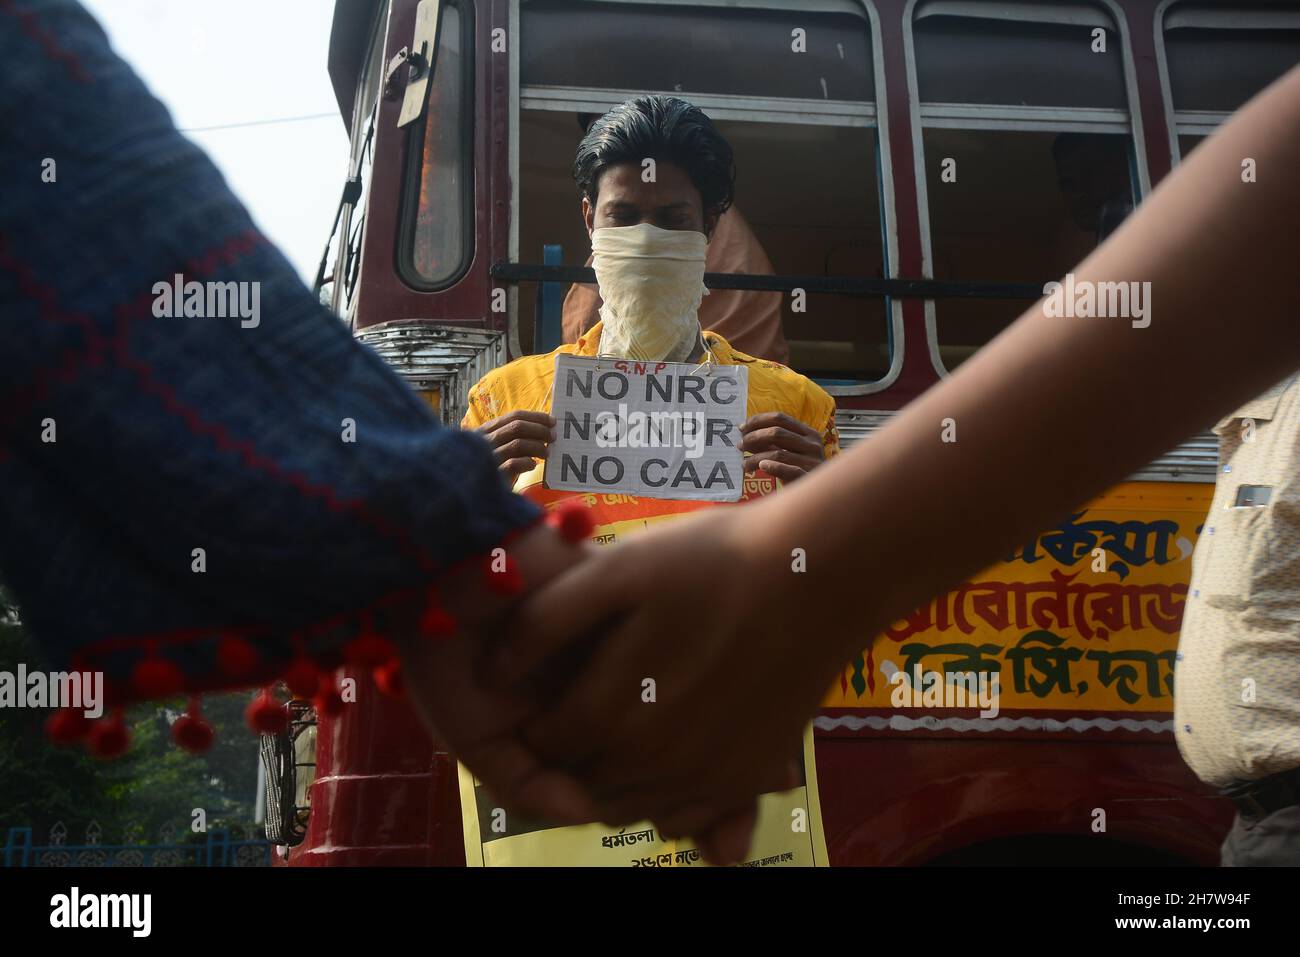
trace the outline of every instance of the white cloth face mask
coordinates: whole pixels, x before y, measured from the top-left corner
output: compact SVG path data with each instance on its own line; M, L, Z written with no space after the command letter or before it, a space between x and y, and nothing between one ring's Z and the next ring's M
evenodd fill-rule
M703 283L707 238L696 230L666 230L648 223L630 226L596 228L592 234L592 262L603 303L599 311L603 322L600 353L642 361L684 361L690 358L700 340L701 332L697 312L706 290Z

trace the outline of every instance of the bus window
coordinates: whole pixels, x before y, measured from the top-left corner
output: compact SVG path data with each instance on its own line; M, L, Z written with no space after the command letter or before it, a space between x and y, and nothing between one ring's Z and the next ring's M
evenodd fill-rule
M703 2L697 6L547 0L543 3L525 2L522 7L521 75L525 85L612 89L630 92L674 92L841 100L874 101L872 57L860 3L806 3L792 0L790 11L723 8Z
M923 226L929 276L941 281L1039 283L1058 278L1087 255L1134 207L1137 166L1129 120L1121 39L1106 11L1083 4L1042 5L934 2L918 4L913 30L921 146ZM1000 332L1031 304L1026 299L940 298L926 303L933 355L941 371L951 371Z
M1179 3L1167 10L1163 25L1163 58L1178 155L1182 157L1244 103L1300 62L1300 11L1258 4L1216 3Z
M869 21L860 2L820 0L796 11L739 9L731 5L653 6L615 2L525 3L521 8L519 155L519 261L541 263L544 245L561 245L565 266L584 266L591 251L571 174L574 153L589 119L638 94L659 93L682 96L705 111L734 149L737 172L735 207L753 232L777 277L882 277L888 275L877 170L874 65ZM832 386L851 388L882 379L890 369L890 331L886 305L881 299L808 292L796 312L790 292L744 292L761 307L777 300L791 366ZM532 341L538 291L534 283L520 284L518 318L524 345Z
M448 287L462 275L473 255L473 149L472 4L466 0L444 0L441 6L434 74L428 86L428 102L417 134L410 138L414 152L403 212L403 254L398 262L403 280L418 289L431 290Z
M1194 148L1207 138L1205 135L1192 135L1184 134L1177 137L1179 148L1179 156L1184 159L1191 153Z
M1126 108L1124 80L1118 56L1093 53L1091 31L1095 26L1107 30L1107 47L1119 40L1108 17L1086 6L1071 4L1049 23L1013 16L1019 6L1025 17L1051 16L1053 12L1012 4L925 3L918 8L913 36L918 65L918 91L922 102L1055 107L1093 107ZM1009 8L1010 13L1001 17L993 7Z

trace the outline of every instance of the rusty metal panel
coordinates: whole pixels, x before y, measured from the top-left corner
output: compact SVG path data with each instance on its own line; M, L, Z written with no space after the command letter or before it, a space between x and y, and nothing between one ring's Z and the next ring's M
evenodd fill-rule
M489 371L503 363L507 357L504 332L405 320L372 325L357 332L357 339L371 347L439 412L443 422L452 427L458 426L467 409L467 397L469 388Z

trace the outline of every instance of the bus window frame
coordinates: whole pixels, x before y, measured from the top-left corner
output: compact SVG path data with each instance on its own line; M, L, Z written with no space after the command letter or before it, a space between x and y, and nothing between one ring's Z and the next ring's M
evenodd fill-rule
M475 164L477 51L476 44L477 10L475 0L443 0L439 5L437 43L441 44L444 15L449 5L455 5L461 18L462 65L461 72L461 116L459 138L463 175L461 187L462 219L462 254L459 263L442 279L434 283L421 276L415 264L415 233L418 221L418 202L423 170L422 158L427 125L433 117L428 101L434 91L434 81L430 81L425 93L426 99L419 121L409 128L397 216L397 239L394 246L396 272L402 283L412 290L421 293L436 293L451 288L463 279L474 259L476 250L476 228L475 187L478 176ZM434 70L439 69L435 52Z
M1154 10L1153 37L1158 75L1167 135L1169 139L1171 166L1177 166L1182 160L1179 138L1184 135L1208 136L1215 132L1232 114L1230 112L1189 110L1176 112L1172 99L1172 87L1165 41L1166 22L1170 9L1186 4L1189 0L1161 0ZM1224 24L1220 29L1261 29L1265 26L1257 22L1269 16L1256 17L1265 11L1255 9L1233 11L1234 17L1256 21L1245 26L1238 19ZM1300 21L1300 11L1280 9L1271 13L1288 15Z
M875 128L876 155L871 158L880 208L886 278L898 279L898 229L888 128L888 114L880 17L872 0L851 0L865 14L871 34L875 102L844 101L700 94L683 91L679 93L715 119L868 128ZM520 110L525 108L577 112L602 112L646 91L564 87L520 86L519 42L509 46L509 77L508 158L511 187L511 208L508 254L510 263L519 263L519 225L520 219L519 160ZM821 386L831 396L862 396L881 392L893 385L902 372L905 343L902 304L898 297L886 297L891 365L881 379L848 385ZM733 11L756 9L815 14L830 11L790 0L753 0L737 3L726 0L664 0L672 5ZM519 338L517 284L508 286L508 341L512 357L524 355ZM509 0L509 36L520 38L520 0ZM639 0L590 0L590 2L627 3ZM679 91L657 91L672 94Z
M922 116L914 32L916 6L924 0L908 0L902 15L903 42L918 215L922 278L933 279L933 254L923 138L924 128L1020 131L1079 132L1122 132L1128 135L1133 146L1136 177L1134 202L1135 208L1151 191L1138 91L1137 75L1125 11L1115 0L1076 0L1080 4L1108 14L1121 42L1120 54L1128 109L1006 106L977 104L932 104ZM952 374L944 365L939 347L935 299L924 299L926 346L932 368L941 380ZM1006 10L996 18L1034 22L1062 22L1059 17L1035 17L1032 8L1016 8L1019 17ZM972 11L984 5L970 4Z

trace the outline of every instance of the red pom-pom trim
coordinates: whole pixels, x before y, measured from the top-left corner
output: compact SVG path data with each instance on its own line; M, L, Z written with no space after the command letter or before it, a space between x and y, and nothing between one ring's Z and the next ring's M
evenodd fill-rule
M173 739L178 746L192 753L202 753L210 749L215 736L213 728L202 716L200 710L199 699L196 697L191 699L188 712L173 723L171 731Z
M505 564L502 570L494 569L497 559L489 558L484 565L485 580L489 589L499 595L507 597L518 595L523 589L523 580L516 563L507 555L504 559Z
M547 521L562 539L572 544L577 544L590 538L595 526L590 509L578 502L567 502L550 513L547 517Z
M104 706L109 709L121 707L126 703L125 686L122 682L114 681L106 675L104 679L103 692Z
M63 708L51 715L45 723L45 731L48 739L59 745L71 745L83 739L91 732L92 724L81 709L71 708Z
M125 752L129 746L130 736L121 710L117 710L111 717L95 722L88 735L87 745L90 752L97 757L104 759L114 758Z
M438 594L435 590L430 592L428 602L420 621L420 633L428 639L440 640L448 638L455 634L457 627L456 619L442 608L438 602Z
M259 655L255 647L244 639L229 636L221 639L218 645L217 654L218 663L223 671L231 677L240 678L248 675L255 670L259 662Z
M264 689L249 705L245 713L246 722L253 733L275 735L284 733L288 729L289 719L287 711L274 697L268 689Z
M376 685L381 692L392 697L402 697L404 693L404 684L399 660L395 657L384 664L373 669L372 676Z
M138 662L132 670L132 685L136 692L144 699L169 697L180 693L184 688L185 679L181 669L173 663L160 658L147 658Z
M372 668L384 663L395 654L395 647L392 642L367 628L362 634L347 643L344 647L344 658L350 664Z
M284 674L282 679L289 689L294 698L306 700L313 698L320 689L321 681L320 669L308 658L300 656L294 659Z

